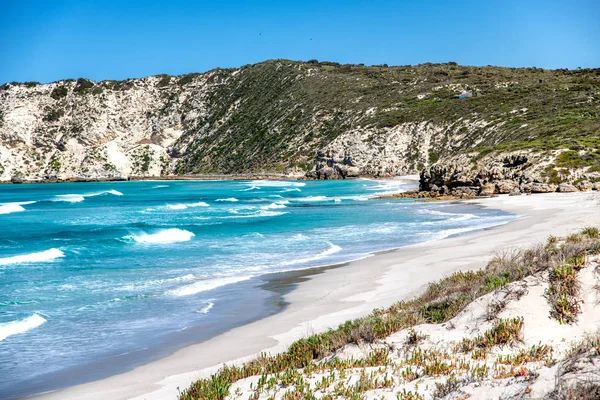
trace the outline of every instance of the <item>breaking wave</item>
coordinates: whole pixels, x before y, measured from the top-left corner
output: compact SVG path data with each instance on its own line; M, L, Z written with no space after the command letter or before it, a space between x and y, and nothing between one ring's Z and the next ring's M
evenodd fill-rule
M75 203L84 201L88 197L93 197L110 194L117 196L124 196L121 192L112 189L110 190L102 191L83 194L65 194L57 195L50 201L63 202L68 202Z
M126 239L131 239L138 243L149 244L165 244L188 241L196 235L189 231L176 228L171 228L158 231L150 234L145 232L125 236Z
M243 281L250 279L250 277L225 277L227 278L222 278L206 280L199 281L192 284L168 291L166 294L178 297L187 296L202 292L211 290L226 285Z
M0 324L0 341L2 341L10 336L24 333L41 325L48 321L44 318L37 314L31 316L24 319Z
M166 206L168 209L175 210L181 210L189 208L202 207L207 207L211 206L208 203L204 202L195 202L197 203L179 204L169 204Z
M7 265L23 263L45 262L53 260L64 256L64 254L61 250L54 248L45 251L26 254L13 256L10 257L0 258L0 265Z
M340 246L330 243L330 247L322 252L314 256L310 257L297 259L281 263L282 266L293 265L297 264L306 263L319 260L336 253L342 250Z

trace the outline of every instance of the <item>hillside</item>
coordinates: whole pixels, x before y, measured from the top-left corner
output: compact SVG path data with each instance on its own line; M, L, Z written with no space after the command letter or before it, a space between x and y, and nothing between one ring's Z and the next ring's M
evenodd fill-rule
M453 186L480 186L500 180L526 176L530 183L551 183L600 179L600 69L572 70L544 70L537 68L465 67L454 63L396 67L352 65L312 61L272 60L235 69L217 69L201 74L177 76L162 75L122 81L65 80L48 84L16 83L0 85L0 180L119 179L136 176L200 174L282 173L298 177L335 177L360 176L383 177L424 171L423 189L451 190ZM481 170L485 170L487 179L481 179Z

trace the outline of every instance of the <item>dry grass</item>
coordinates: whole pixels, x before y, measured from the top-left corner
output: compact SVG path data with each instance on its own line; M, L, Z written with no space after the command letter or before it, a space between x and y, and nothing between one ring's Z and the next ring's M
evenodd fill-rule
M336 328L294 342L286 352L276 355L265 354L240 366L225 366L212 377L198 380L180 394L180 400L203 399L223 399L232 383L251 376L280 373L289 369L314 368L315 362L331 355L348 343L374 342L402 329L425 323L445 323L454 317L475 299L530 275L552 270L555 276L553 290L559 300L562 293L577 294L571 272L567 270L555 271L558 266L563 266L570 260L570 268L574 270L584 255L600 253L600 239L595 238L592 230L587 227L584 233L572 235L563 241L551 237L545 245L539 245L525 251L515 250L498 255L492 259L485 269L474 272L457 272L448 277L429 285L422 295L410 301L399 302L386 309L376 310L366 317L349 321ZM486 349L490 346L511 344L519 341L523 322L521 318L505 320L499 320L492 329L478 337L462 344L464 349ZM446 366L432 363L428 368L443 373ZM291 399L299 393L290 393Z
M552 394L552 399L569 400L585 400L600 399L600 372L597 366L600 362L600 334L597 334L589 336L575 345L560 364L557 376L557 388Z

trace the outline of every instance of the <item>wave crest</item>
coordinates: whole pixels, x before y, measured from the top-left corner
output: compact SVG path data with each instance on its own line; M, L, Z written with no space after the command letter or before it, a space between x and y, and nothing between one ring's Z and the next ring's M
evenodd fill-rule
M195 234L189 231L176 228L171 228L158 231L150 234L145 232L125 236L126 239L131 239L138 243L149 244L167 244L172 243L189 241Z
M212 290L222 286L243 281L250 279L250 277L228 277L224 278L204 280L196 282L192 284L168 291L166 294L178 297L188 296L202 292Z
M16 212L21 212L26 210L19 204L15 203L8 203L6 204L0 205L0 214L8 214Z
M0 258L0 265L6 265L22 263L47 262L64 256L64 254L61 250L54 248L45 251L26 254L13 256L10 257Z
M113 189L108 190L82 194L65 194L57 195L50 201L60 202L60 201L64 202L68 202L75 203L84 201L88 197L94 197L109 194L117 196L123 196L123 193L120 192Z
M0 341L2 341L10 336L24 333L41 325L46 322L48 322L44 318L37 314L35 314L22 320L13 321L6 323L0 324Z

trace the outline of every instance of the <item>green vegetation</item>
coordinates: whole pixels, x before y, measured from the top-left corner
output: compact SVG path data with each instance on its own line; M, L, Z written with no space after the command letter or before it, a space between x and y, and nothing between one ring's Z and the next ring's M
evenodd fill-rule
M62 117L64 116L64 110L60 108L57 108L53 109L47 109L46 113L43 118L44 121L52 122L56 122L57 121Z
M276 355L263 354L256 359L239 366L225 366L209 378L198 380L180 394L180 400L205 399L223 399L234 382L252 376L263 376L263 386L268 380L268 376L281 377L281 373L295 373L301 377L297 370L302 369L309 374L324 368L335 368L335 364L319 362L348 343L374 342L402 329L425 323L445 323L455 316L475 299L509 283L519 280L532 274L550 270L562 260L569 260L574 265L579 265L578 257L591 253L600 254L600 239L592 236L588 227L573 240L560 241L551 237L547 243L524 251L516 251L497 256L491 260L485 269L474 272L457 272L448 277L429 285L425 292L414 300L399 302L386 309L380 309L365 317L346 322L337 328L296 341L283 353ZM496 321L492 328L476 338L462 341L458 346L461 351L473 351L472 359L480 359L492 346L507 345L520 341L522 336L523 322L522 317ZM480 378L488 374L487 366L466 364L458 360L453 363L446 362L449 356L434 349L426 351L415 347L406 361L407 365L419 366L425 375L432 376L449 375L458 370L470 371L473 377ZM529 354L520 356L552 363L551 349L540 347L531 350ZM367 365L388 365L386 352L371 356L372 363ZM409 332L408 341L417 343L425 338L414 331ZM525 367L510 371L509 376L526 376L529 372ZM411 368L401 374L406 379L417 379ZM301 389L305 396L309 393L300 381L294 390ZM385 385L386 380L371 380L367 382ZM502 369L496 372L501 377L507 377L507 372ZM373 387L368 383L355 389L359 394L362 387ZM509 365L517 360L501 359ZM445 390L442 384L438 391ZM279 378L272 383L280 382Z
M67 96L68 92L68 90L64 85L60 85L53 89L50 95L53 99L58 100Z
M87 79L83 78L78 78L80 79L77 79L75 87L74 86L73 92L82 94L91 92L90 88L91 90L95 86L93 82Z
M291 165L309 162L317 151L345 132L357 128L374 130L386 134L383 130L400 124L426 122L447 128L433 136L431 145L434 150L428 157L430 163L453 154L475 150L481 155L510 150L531 149L541 152L563 149L580 152L584 163L595 166L600 146L600 71L594 69L570 70L544 70L535 68L465 67L451 63L393 67L337 64L312 60L306 63L283 60L271 60L258 64L245 66L234 76L231 70L211 70L208 82L218 82L207 98L209 113L206 124L189 128L181 139L183 143L191 142L179 167L179 172L215 172L236 173L270 169L279 164ZM457 99L462 89L470 89L474 94L472 98ZM184 76L177 81L180 85L191 81L192 77ZM487 126L469 125L474 120L486 121ZM454 143L456 135L463 136L460 142ZM194 106L183 104L186 109Z
M565 265L551 269L549 276L549 286L546 292L551 308L550 316L562 323L570 324L577 321L577 317L581 310L581 305L582 301L579 297L580 287L577 274L578 270L584 265L584 257L577 256L571 258Z

